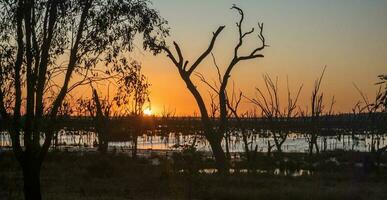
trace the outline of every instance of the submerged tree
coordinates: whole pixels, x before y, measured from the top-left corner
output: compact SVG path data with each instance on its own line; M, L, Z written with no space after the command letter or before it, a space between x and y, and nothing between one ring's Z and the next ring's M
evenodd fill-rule
M359 93L361 97L361 100L357 102L352 110L355 118L364 119L368 120L372 124L378 124L373 126L369 125L369 129L366 133L368 138L370 134L370 150L369 154L366 154L363 163L363 167L366 172L370 171L375 165L378 167L380 166L381 158L382 154L387 150L387 145L383 145L383 136L385 133L387 122L386 114L387 110L387 75L378 75L379 81L375 84L379 86L373 99L369 99L367 95L356 85L354 84L355 88ZM352 138L355 138L354 133L352 133Z
M153 46L154 43L163 44L162 38L168 34L168 30L164 28L166 22L159 16L158 12L150 8L147 0L63 0L1 0L0 5L0 67L1 71L0 106L1 118L13 124L8 130L11 135L13 151L23 170L25 199L41 199L40 186L40 169L43 161L49 149L55 130L51 125L55 124L56 117L66 95L75 88L100 79L100 68L96 67L97 63L104 62L107 68L106 73L111 70L109 63L115 60L133 47L134 36L140 32L143 37L143 45L145 49L151 49L155 54L160 51ZM44 139L43 145L39 142ZM23 141L19 140L23 135Z
M365 113L368 119L372 122L386 122L385 114L387 111L387 75L378 75L379 81L375 84L379 86L373 99L369 99L367 95L362 91L360 89L357 85L354 85L356 89L359 93L361 97L361 101L358 101L353 110L359 112L354 114L360 115L361 113ZM375 152L380 150L384 151L387 147L380 148L380 142L381 138L380 135L384 134L385 124L381 123L381 126L377 129L369 131L371 135L371 152ZM382 129L382 131L378 130L378 129Z
M287 79L287 101L285 105L282 105L280 98L280 93L278 87L278 78L276 78L274 82L268 75L263 75L264 85L265 83L265 89L256 88L258 95L257 97L249 100L260 109L262 113L262 117L266 119L271 122L275 122L275 121L280 119L285 120L289 120L297 116L298 114L296 111L298 101L303 85L301 85L298 89L296 94L293 98L289 87L289 82ZM273 137L276 148L279 153L282 153L282 146L287 139L291 131L273 127L270 131ZM265 94L264 90L268 91Z
M254 169L254 163L257 153L258 147L257 143L254 147L253 142L253 137L249 142L249 138L253 135L249 129L245 127L243 122L242 119L248 117L248 113L240 113L239 109L242 100L243 94L241 91L237 94L235 90L234 86L233 86L231 95L227 95L227 106L230 111L229 115L231 116L229 117L234 117L236 121L236 130L240 132L241 135L245 153L245 158L249 166L249 169L252 170Z
M307 133L307 138L309 145L309 154L312 155L313 153L313 149L315 149L315 152L318 154L320 150L318 144L318 139L319 131L318 127L319 125L319 121L323 113L324 107L324 93L320 91L321 87L322 80L324 76L326 68L326 66L325 66L319 78L315 80L314 86L311 97L311 111L310 115L311 119L311 127L309 133Z
M384 114L383 117L384 117L382 121L384 121L383 131L387 129L387 119L386 115L387 111L387 74L383 74L385 75L379 75L380 82L379 82L376 84L381 86L380 87L382 90L377 97L376 103L375 106L380 112ZM380 159L382 154L386 151L387 151L387 145L383 146L385 147L378 147L378 149L376 153L377 159L377 163L379 167L380 164ZM383 86L383 90L382 88Z
M250 31L243 31L242 27L244 19L244 13L240 8L234 5L232 9L236 10L240 15L240 19L237 24L239 40L234 49L233 56L223 75L219 74L220 87L216 89L219 106L219 124L215 124L211 119L209 113L202 95L192 80L192 76L197 68L202 62L212 51L217 38L226 26L220 26L213 34L213 36L207 49L191 64L184 57L180 47L175 41L173 44L178 56L176 56L172 53L169 47L165 46L160 47L167 55L172 62L176 67L181 77L185 83L188 89L194 97L196 101L200 111L204 134L210 145L216 161L216 167L220 173L228 173L229 165L225 154L221 145L222 140L227 127L227 119L228 115L226 90L231 73L235 66L242 61L250 60L262 57L261 51L267 46L263 33L263 24L258 22L258 37L261 43L258 47L254 49L245 55L241 55L240 48L247 36L251 35L255 31L253 27Z

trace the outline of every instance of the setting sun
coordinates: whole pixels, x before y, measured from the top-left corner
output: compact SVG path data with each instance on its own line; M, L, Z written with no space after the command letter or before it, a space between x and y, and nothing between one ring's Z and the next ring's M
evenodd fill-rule
M144 115L151 116L153 114L151 109L149 108L147 108L143 111Z

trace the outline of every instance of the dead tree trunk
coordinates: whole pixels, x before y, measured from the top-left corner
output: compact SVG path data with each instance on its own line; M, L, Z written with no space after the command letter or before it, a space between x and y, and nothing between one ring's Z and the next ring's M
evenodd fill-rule
M138 138L137 134L135 132L135 135L133 137L133 142L132 153L132 157L133 159L137 159L137 152Z
M224 138L225 142L226 154L227 159L230 160L231 158L230 149L230 145L229 147L230 143L230 133L228 132L226 132Z
M242 25L244 18L244 14L242 10L234 5L232 9L237 10L241 17L237 24L239 40L234 49L233 57L226 69L225 73L221 77L219 68L216 66L218 70L218 75L220 86L218 89L211 87L218 94L219 104L219 122L218 126L211 122L206 106L202 97L196 86L191 80L191 76L193 72L200 77L204 77L199 74L201 73L194 72L199 65L211 52L218 36L224 28L225 26L218 27L217 31L213 33L213 36L208 47L191 66L188 66L189 61L184 59L183 55L179 46L176 42L173 43L177 53L177 57L173 54L167 46L160 46L160 49L167 53L167 55L177 68L180 75L189 90L194 97L198 105L201 115L202 122L205 135L210 144L216 160L218 171L222 173L228 173L229 164L221 145L221 142L227 128L227 119L228 115L227 104L226 90L231 73L233 69L239 62L264 57L260 52L267 46L263 34L263 23L258 23L259 32L258 33L258 37L262 43L261 46L254 49L247 55L240 55L239 50L243 43L245 37L252 34L254 32L254 28L246 32L242 31ZM207 83L204 78L201 79L206 83Z
M108 136L107 138L108 132L107 127L108 121L107 123L108 117L109 116L104 116L102 110L102 106L99 99L97 92L94 88L93 91L93 99L95 103L96 107L96 115L94 120L95 124L96 131L98 135L98 150L102 153L106 153L108 149Z
M315 149L317 154L319 153L319 149L317 139L318 141L319 130L320 132L319 123L320 119L323 112L324 105L323 102L323 98L324 96L322 92L320 92L321 84L323 78L325 73L326 67L324 67L320 77L316 80L314 86L314 90L312 91L311 100L311 123L310 144L310 155L314 154L313 153L313 146Z
M207 137L208 142L209 141L214 157L215 157L216 167L219 173L223 174L227 174L230 166L227 158L225 154L221 145L222 138L220 137Z
M277 153L282 154L282 147L285 142L287 138L287 135L289 134L282 132L284 131L279 130L278 133L279 131L278 135L276 131L273 131L273 137L274 141L277 151Z

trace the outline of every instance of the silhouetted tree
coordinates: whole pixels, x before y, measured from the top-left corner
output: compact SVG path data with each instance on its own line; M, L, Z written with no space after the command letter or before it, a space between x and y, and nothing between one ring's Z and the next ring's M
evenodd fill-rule
M321 116L323 114L324 106L324 96L323 92L320 91L322 80L324 76L326 68L326 66L325 66L322 72L320 77L316 80L315 81L314 86L311 97L311 129L307 135L307 137L309 144L309 152L311 156L313 154L313 150L314 148L317 154L318 154L320 150L317 142L318 138L319 131L317 127Z
M287 79L287 101L285 105L281 104L280 95L278 87L278 78L276 78L274 82L268 75L263 75L264 85L265 83L266 94L263 89L256 88L258 95L255 99L249 99L252 103L256 105L262 112L262 117L272 122L278 121L279 119L286 120L296 117L299 114L296 112L297 104L303 85L301 85L298 89L295 97L292 97L291 92L289 86L289 82ZM278 129L273 128L271 131L277 151L282 154L282 146L285 142L287 138L290 133L290 131L279 127ZM284 108L282 109L282 105Z
M76 117L84 116L91 117L93 120L95 131L98 138L98 144L97 142L98 151L102 153L106 153L108 149L108 138L110 131L109 123L109 119L113 114L113 101L110 101L108 97L101 99L96 89L92 88L92 97L90 98L79 97L76 101L76 104L74 110L76 110Z
M112 103L107 100L104 105L102 105L96 89L92 90L93 95L93 99L95 106L95 116L93 116L95 124L96 131L98 136L98 150L103 153L106 153L108 149L108 142L109 128L108 126L110 114L111 113Z
M135 130L133 131L132 136L133 144L132 157L135 158L137 157L137 143L139 134L141 134L143 113L145 103L150 102L149 95L150 94L149 89L150 85L146 76L142 74L141 67L140 63L134 61L128 65L124 63L123 71L121 77L118 81L118 88L117 93L114 99L119 107L123 107L127 111L129 111L130 115L135 116L136 121L137 121Z
M354 83L354 85L356 89L359 93L362 99L363 100L359 101L357 105L358 105L359 109L357 114L365 114L366 118L370 121L374 123L379 120L379 115L378 114L383 111L383 107L381 103L380 105L380 101L382 94L381 88L380 86L373 99L369 99L365 93L356 85ZM366 133L371 135L371 147L370 151L372 152L376 152L379 147L379 143L381 138L379 136L379 130L372 129Z
M176 56L172 53L169 47L165 46L160 46L160 49L166 52L167 55L178 70L181 77L185 83L188 89L194 97L198 105L200 111L205 137L209 142L213 152L216 162L216 167L220 173L228 173L229 164L221 145L222 139L227 127L227 119L228 115L226 90L231 73L235 66L242 61L255 59L264 56L260 53L267 45L263 33L263 23L258 23L259 32L258 33L258 37L261 42L260 46L254 49L249 53L245 55L241 55L240 51L239 51L246 37L254 32L254 28L246 32L242 30L242 24L244 20L244 13L240 8L234 5L232 9L237 10L241 17L237 24L239 39L234 49L233 56L222 77L219 72L220 87L215 90L217 94L219 106L219 124L215 124L211 119L203 98L197 87L192 80L192 75L204 59L210 54L219 35L226 26L221 26L215 31L208 47L193 63L189 65L189 61L185 60L179 45L175 42L173 43L178 56Z
M150 102L149 95L149 84L146 76L142 74L140 62L135 61L129 62L125 59L120 59L119 65L113 75L111 74L109 82L113 82L116 87L116 93L112 99L109 98L109 93L110 83L108 89L107 94L108 95L101 99L96 89L92 86L92 99L80 97L77 101L78 105L76 107L77 113L79 116L86 115L93 118L95 125L96 132L98 136L98 148L102 153L107 152L109 135L114 128L110 125L109 121L111 117L133 116L136 122L133 123L138 127L132 132L134 149L132 155L136 155L138 133L140 132L141 122L143 115L143 109L146 102Z
M378 77L380 81L376 84L379 85L382 87L384 87L381 92L380 95L377 96L377 102L376 106L381 109L382 112L387 112L387 76L386 74L384 75L379 75Z
M227 106L230 111L230 117L234 117L236 121L236 130L239 131L242 137L242 140L244 147L246 161L248 162L250 171L251 170L253 170L253 166L255 159L256 154L258 147L258 145L253 146L253 141L249 141L248 139L251 135L251 132L249 135L248 131L250 131L246 128L244 126L242 119L248 117L248 113L240 113L239 108L240 108L240 104L242 100L243 94L241 91L237 94L234 87L233 87L231 95L227 95Z
M381 86L381 88L384 87L377 97L376 103L375 105L380 111L381 112L385 114L387 113L387 74L383 74L385 75L380 75L378 76L380 80L381 81L376 84ZM381 156L386 150L387 152L387 145L383 146L385 147L379 147L376 153L377 164L379 167L380 163ZM387 125L387 119L384 114L384 130L386 129Z
M0 5L0 56L1 74L0 107L1 117L5 120L13 123L9 131L11 135L13 151L23 170L25 199L41 199L40 186L40 169L45 156L49 149L54 132L50 125L55 124L56 117L66 95L77 86L83 85L100 79L95 65L100 62L104 62L108 68L107 73L115 68L110 68L110 64L122 55L121 52L132 50L134 37L137 33L142 33L144 49L151 49L156 54L160 50L153 47L153 43L163 44L162 38L168 34L168 30L164 28L165 22L156 11L148 7L149 3L145 0L62 0L1 0ZM24 139L24 147L19 139L22 134ZM75 76L81 77L78 79L71 79ZM44 144L39 142L44 138Z
M370 100L365 93L363 93L357 85L354 85L361 97L363 99L357 103L354 108L353 112L358 115L362 114L366 114L368 120L374 124L377 122L381 124L375 129L372 128L366 133L371 135L371 146L370 151L371 155L365 155L369 157L363 162L364 166L374 166L376 161L376 165L379 166L380 164L381 155L387 150L387 145L381 146L382 135L384 134L386 121L385 114L387 111L386 103L387 93L387 82L386 84L387 76L385 75L379 75L378 77L380 81L375 84L380 86L375 94L375 98ZM368 169L365 170L368 171Z

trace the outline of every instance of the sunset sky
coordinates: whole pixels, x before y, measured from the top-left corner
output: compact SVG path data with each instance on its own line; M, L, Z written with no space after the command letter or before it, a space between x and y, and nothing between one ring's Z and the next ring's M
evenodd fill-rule
M377 80L377 75L387 72L387 1L383 0L364 1L360 0L327 0L321 1L299 0L286 1L252 0L235 1L223 0L200 1L188 0L152 0L153 5L168 22L171 29L171 36L167 39L170 46L174 40L179 43L186 58L192 62L206 49L214 31L221 25L227 26L218 39L213 52L220 66L224 69L229 62L238 36L235 23L239 19L239 15L229 7L234 3L244 10L246 19L244 25L245 31L257 26L257 21L264 22L264 33L270 46L263 51L265 57L241 63L235 67L230 88L234 82L237 89L243 91L246 96L255 97L254 87L262 87L262 74L267 73L274 78L278 75L280 91L284 96L286 91L286 77L288 76L290 85L294 92L299 85L304 84L299 106L304 107L308 105L313 84L326 64L327 69L322 88L328 101L334 94L337 101L335 108L337 112L349 112L360 97L353 85L355 83L372 98L377 89L374 84ZM196 103L183 82L180 78L176 69L164 53L155 57L136 49L131 56L143 63L144 71L152 84L151 91L152 110L156 113L160 113L163 107L180 115L190 115L197 111ZM210 57L197 69L210 80L215 80L215 69ZM248 50L256 45L259 41L256 35L252 35L246 43L244 50ZM209 89L197 80L203 94L208 94ZM243 110L253 109L252 105L244 101Z

